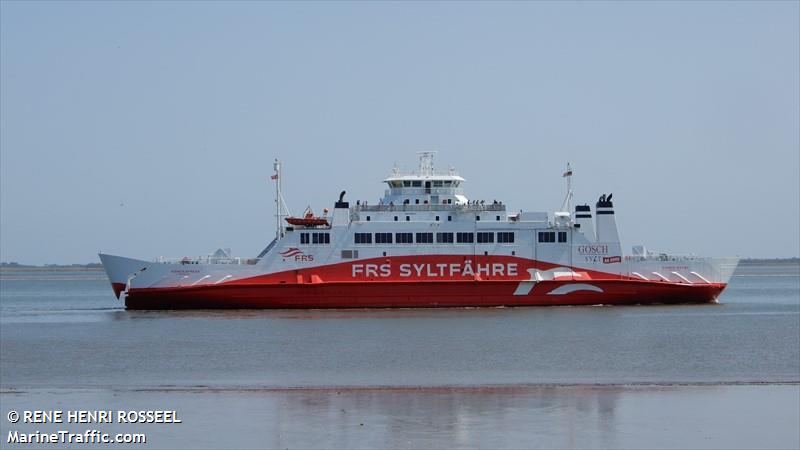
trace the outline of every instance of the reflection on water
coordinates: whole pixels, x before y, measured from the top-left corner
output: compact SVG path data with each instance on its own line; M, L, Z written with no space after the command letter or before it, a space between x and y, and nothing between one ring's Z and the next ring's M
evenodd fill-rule
M105 409L120 410L159 409L176 410L184 423L170 426L98 425L103 432L147 432L150 447L168 448L534 448L796 448L800 443L796 425L800 417L800 386L794 385L686 387L535 387L487 388L240 390L236 389L114 390L38 390L0 393L4 416L8 409ZM1 421L0 434L7 435L8 423ZM49 432L47 425L36 428Z

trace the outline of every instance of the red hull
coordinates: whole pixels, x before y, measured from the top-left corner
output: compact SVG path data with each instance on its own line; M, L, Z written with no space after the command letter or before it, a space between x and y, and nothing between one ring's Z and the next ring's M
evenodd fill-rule
M240 284L230 283L209 286L133 289L128 292L125 302L128 309L235 309L242 308L265 309L314 308L404 308L591 305L713 303L725 288L725 284L684 284L623 280L592 280L591 284L603 291L580 290L558 295L554 291L560 287L576 283L569 281L544 281L539 283L526 295L514 295L521 281L501 280L485 281L430 281L334 282L311 284Z

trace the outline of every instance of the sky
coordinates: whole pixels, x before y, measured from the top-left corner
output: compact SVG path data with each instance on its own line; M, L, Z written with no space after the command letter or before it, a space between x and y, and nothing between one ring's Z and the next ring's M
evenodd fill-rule
M274 157L284 162L284 194L292 212L330 207L343 189L349 198L377 203L392 165L415 168L418 151L438 151L434 163L441 171L453 166L466 179L465 190L472 199L502 200L513 210L553 211L559 209L565 189L562 171L571 162L576 203L594 204L600 194L612 192L623 249L640 243L654 250L714 256L789 257L800 255L800 2L292 2L0 2L0 261L30 264L96 262L99 251L145 259L203 255L225 246L241 257L255 255L274 237L274 186L269 178Z

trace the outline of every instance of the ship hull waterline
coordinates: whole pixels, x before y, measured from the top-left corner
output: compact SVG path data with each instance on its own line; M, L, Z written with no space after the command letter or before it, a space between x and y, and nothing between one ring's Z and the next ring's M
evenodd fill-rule
M484 280L480 281L380 282L332 282L297 284L242 284L228 283L221 285L130 289L124 295L126 308L135 310L208 309L323 309L479 307L619 305L671 304L691 304L714 303L726 286L722 283L692 284L651 281L621 280L592 280L590 286L572 281L549 280L536 283L524 294L520 295L521 282L509 280Z

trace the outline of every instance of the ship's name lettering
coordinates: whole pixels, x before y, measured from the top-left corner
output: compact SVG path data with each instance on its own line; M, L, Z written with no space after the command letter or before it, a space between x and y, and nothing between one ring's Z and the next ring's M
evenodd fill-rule
M608 253L608 245L581 245L577 247L577 249L579 254L588 255L600 255Z
M469 259L461 263L404 263L397 266L397 274L402 278L415 277L421 278L432 277L473 277L477 275L490 276L518 276L518 267L516 263L497 263L473 264ZM388 263L381 264L352 264L352 278L385 278L392 277L395 272L392 264Z

